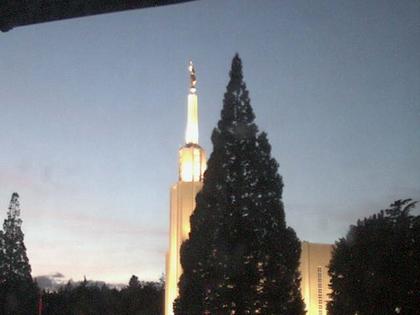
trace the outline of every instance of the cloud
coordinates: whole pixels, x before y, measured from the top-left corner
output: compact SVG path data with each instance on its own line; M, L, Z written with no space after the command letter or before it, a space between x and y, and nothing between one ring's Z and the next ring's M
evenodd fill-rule
M58 272L56 272L56 273L48 275L42 275L35 277L35 279L39 287L44 290L54 290L58 288L58 287L62 285L65 277L62 273Z
M41 290L54 291L58 289L65 284L65 277L61 272L57 272L49 275L42 275L35 277L36 282ZM128 285L125 283L108 283L104 281L94 280L88 280L88 286L96 286L100 287L105 285L109 287L109 288L113 288L120 289ZM67 280L74 286L80 285L83 281L83 280L78 281L74 281L71 279Z
M55 213L55 219L61 222L63 228L65 226L71 229L77 229L79 233L95 234L96 236L111 233L114 235L128 235L140 237L144 237L160 239L166 239L168 234L167 228L150 224L139 224L128 219L124 220L119 218L96 215L89 215L78 212L71 213Z
M38 285L41 289L47 289L51 290L55 288L58 284L54 281L54 279L49 276L39 276L35 278L35 279Z
M58 272L57 272L52 275L50 276L53 278L64 278L65 277L62 273Z

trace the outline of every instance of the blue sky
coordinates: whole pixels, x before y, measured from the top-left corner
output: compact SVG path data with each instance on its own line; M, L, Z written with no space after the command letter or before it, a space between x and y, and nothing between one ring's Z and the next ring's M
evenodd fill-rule
M232 56L238 52L243 60L245 77L260 130L266 131L285 182L284 198L288 223L295 229L301 239L317 242L332 242L345 234L349 225L400 198L420 198L420 3L416 1L300 1L202 0L186 4L111 14L17 28L0 35L0 206L4 217L12 191L20 194L25 240L34 275L47 275L59 272L75 280L86 278L114 282L127 282L132 273L143 279L158 279L164 270L164 255L167 245L169 186L177 180L177 151L184 139L188 85L187 63L192 58L197 68L200 120L200 142L207 152L211 152L210 133L218 120Z

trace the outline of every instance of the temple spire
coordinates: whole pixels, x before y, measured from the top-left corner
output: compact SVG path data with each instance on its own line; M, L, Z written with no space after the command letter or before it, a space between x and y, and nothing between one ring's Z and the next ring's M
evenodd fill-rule
M190 62L188 67L190 79L188 99L188 112L187 125L185 139L186 143L179 149L178 170L178 180L176 184L171 187L169 245L166 261L165 296L165 315L174 315L174 309L173 305L175 300L179 294L177 284L179 283L182 272L180 257L180 248L184 241L188 238L190 231L190 218L195 208L195 199L196 195L200 190L203 184L203 176L206 169L206 157L204 149L199 146L198 141L198 104L196 90L196 77L193 64Z
M188 69L190 74L190 93L196 93L196 82L197 82L195 73L195 69L193 64L190 60Z
M185 138L186 144L198 144L198 100L196 92L196 82L197 82L196 78L195 69L191 60L188 69L189 69L190 79L190 89L188 97L188 108L187 121L186 134Z

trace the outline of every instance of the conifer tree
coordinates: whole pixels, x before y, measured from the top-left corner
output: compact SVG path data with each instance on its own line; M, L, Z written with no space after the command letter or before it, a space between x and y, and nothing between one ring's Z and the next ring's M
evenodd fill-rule
M2 248L1 255L3 256L0 263L0 274L2 279L13 280L32 280L31 275L31 269L28 258L26 254L26 248L24 244L24 235L21 229L22 220L20 218L19 194L13 192L7 214L7 217L4 221L3 227Z
M251 107L249 95L243 80L241 59L235 54L230 73L230 78L224 98L220 121L212 134L213 151L208 162L208 168L204 176L204 184L196 199L196 208L191 218L191 231L188 240L181 246L181 262L183 270L179 285L180 295L173 305L176 315L227 314L256 314L297 315L304 314L304 307L299 288L300 280L298 269L300 254L300 244L293 229L286 225L282 197L283 182L278 172L278 164L271 156L271 149L265 133L260 133L254 122L255 116Z
M20 212L19 195L13 192L7 213L7 217L4 221L3 226L3 230L0 236L0 304L4 308L0 309L5 314L31 314L34 309L36 304L37 290L36 285L33 281L31 275L31 267L26 252L26 248L24 244L24 235L21 229L22 220L20 218Z
M336 242L329 268L329 273L331 277L331 300L328 304L328 313L334 315L350 315L391 314L412 315L419 314L420 295L420 216L410 214L417 203L409 199L395 201L389 208L362 220L358 220L357 225L351 226L347 236Z

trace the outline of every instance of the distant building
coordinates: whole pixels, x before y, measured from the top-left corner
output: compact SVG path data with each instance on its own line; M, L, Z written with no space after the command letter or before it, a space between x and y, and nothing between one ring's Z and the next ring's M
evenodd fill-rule
M178 182L171 187L169 246L166 258L165 305L165 315L173 315L173 303L178 295L178 282L182 272L182 267L180 263L180 249L182 242L187 239L190 231L190 217L195 207L195 196L201 190L203 183L203 175L206 168L206 158L205 151L198 145L198 101L196 89L196 81L195 70L190 62L190 91L188 95L188 112L185 144L179 149L179 175ZM306 305L307 315L326 315L326 306L329 296L329 284L328 265L331 257L332 245L304 242L302 244L302 251L300 263L300 271L302 276L301 285L302 296Z
M329 297L330 291L329 284L330 278L328 274L328 267L331 256L333 245L329 244L321 244L304 241L301 244L302 249L300 262L301 282L301 290L302 296L306 305L306 315L327 315L326 307Z
M165 304L165 315L173 315L173 303L178 295L178 282L182 272L182 267L180 261L180 249L183 241L187 240L190 230L190 217L195 207L195 198L197 193L201 190L203 183L203 175L206 168L206 160L205 151L198 145L198 100L196 90L196 80L195 71L191 62L189 67L190 75L190 91L188 97L188 112L185 145L180 148L179 153L179 175L178 182L171 187L170 204L170 216L169 247L166 258Z

